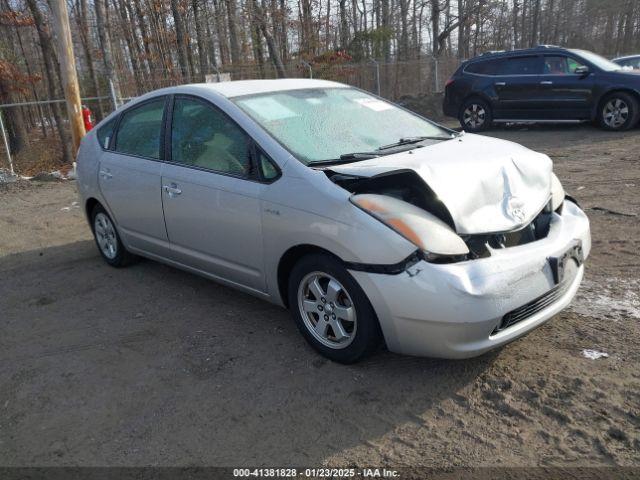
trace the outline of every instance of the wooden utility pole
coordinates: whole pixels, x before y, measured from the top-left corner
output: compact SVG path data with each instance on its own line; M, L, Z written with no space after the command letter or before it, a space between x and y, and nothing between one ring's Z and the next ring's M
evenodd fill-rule
M53 19L53 24L57 39L59 61L69 120L72 137L73 149L73 156L77 153L82 137L86 134L82 114L82 110L79 86L76 71L75 61L66 0L53 0L50 2Z

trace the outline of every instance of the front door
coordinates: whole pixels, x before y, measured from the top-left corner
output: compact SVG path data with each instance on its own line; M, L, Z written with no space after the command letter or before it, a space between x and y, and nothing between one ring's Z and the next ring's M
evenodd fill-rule
M544 74L541 81L540 99L541 105L544 110L544 119L559 119L570 120L590 118L594 80L594 73L576 74L575 69L582 66L577 60L567 56L555 54L555 55L544 55Z
M162 167L162 199L166 226L174 260L232 283L260 291L265 291L260 195L265 185L252 180L249 137L224 113L206 101L191 96L175 96L172 112L169 157Z
M164 222L160 190L161 174L161 141L166 97L159 97L133 107L123 113L114 139L109 142L110 146L101 156L99 168L99 186L105 200L114 218L124 242L130 247L154 254L163 255L169 251L168 240Z

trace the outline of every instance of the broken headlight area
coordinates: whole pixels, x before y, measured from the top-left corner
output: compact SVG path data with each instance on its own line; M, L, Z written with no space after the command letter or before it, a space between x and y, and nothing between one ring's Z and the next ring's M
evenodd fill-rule
M501 249L523 245L546 238L548 235L551 221L554 210L552 208L552 201L550 200L543 210L534 218L534 220L519 230L513 231L487 234L465 235L461 236L470 250L467 259L485 258L491 256L491 250Z
M394 231L405 238L419 248L426 259L431 260L454 257L454 258L463 257L469 253L469 249L465 243L449 225L430 213L414 205L390 196L375 194L356 194L349 199L353 204L381 222Z
M433 191L414 170L395 170L391 172L370 177L361 177L349 175L337 174L329 170L325 170L325 174L335 183L354 195L369 194L383 195L397 199L415 206L433 215L453 229L455 229L454 221L448 209Z

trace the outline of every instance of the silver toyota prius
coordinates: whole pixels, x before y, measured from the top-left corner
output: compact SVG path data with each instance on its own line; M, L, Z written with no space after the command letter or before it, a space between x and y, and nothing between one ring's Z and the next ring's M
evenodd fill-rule
M554 175L550 158L511 142L450 130L375 96L340 83L316 80L288 79L186 85L154 91L127 103L102 121L83 139L77 160L80 195L100 253L108 264L119 268L142 256L193 272L289 308L304 338L323 355L338 362L351 363L372 352L383 340L389 350L405 354L452 358L469 358L510 342L544 323L569 304L580 284L591 245L588 219Z

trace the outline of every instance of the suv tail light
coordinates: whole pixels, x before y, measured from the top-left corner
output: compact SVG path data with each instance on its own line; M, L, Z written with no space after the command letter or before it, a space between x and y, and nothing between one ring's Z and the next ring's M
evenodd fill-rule
M446 81L445 86L445 88L452 84L453 82L454 84L454 78L450 78Z

